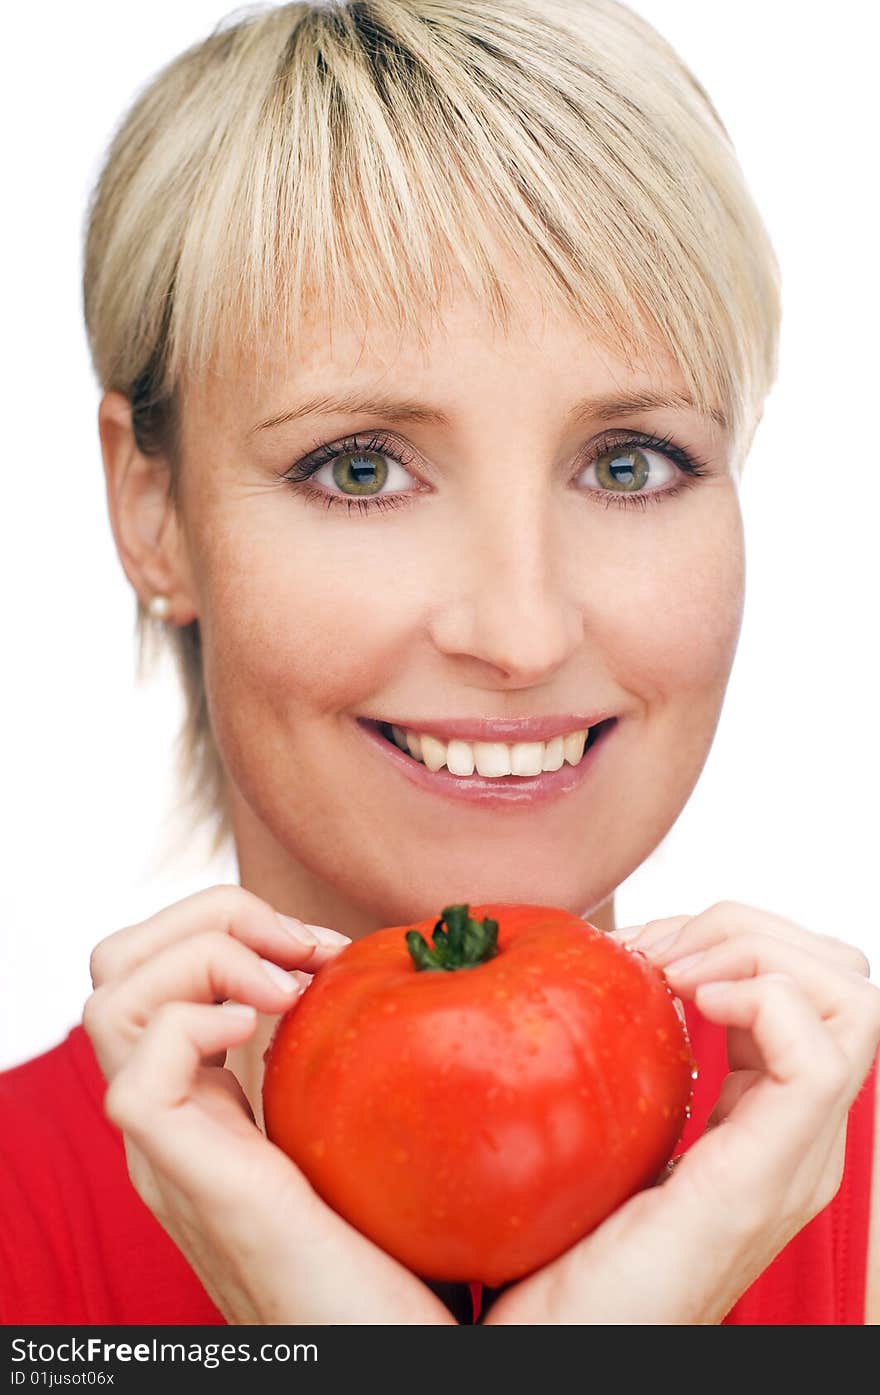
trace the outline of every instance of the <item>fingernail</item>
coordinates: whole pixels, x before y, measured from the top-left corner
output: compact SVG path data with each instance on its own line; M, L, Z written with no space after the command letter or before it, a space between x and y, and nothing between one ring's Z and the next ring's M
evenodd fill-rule
M312 932L310 927L300 920L296 918L277 913L280 921L285 931L300 943L314 945L318 943L317 937Z
M734 982L727 980L719 980L697 986L696 990L697 1002L711 1002L716 999L721 1000L734 986Z
M339 932L327 927L309 924L308 928L320 944L330 947L342 946L352 943L351 938Z
M671 962L664 967L664 971L667 975L672 974L677 976L685 974L695 967L698 963L704 959L705 955L705 951L700 951Z
M313 944L318 944L328 947L337 947L351 943L351 938L328 927L306 923L296 918L277 913L284 927L291 935L302 943Z
M650 954L653 958L661 956L679 939L680 930L676 930L663 936L654 942L647 936L644 941L639 941L636 946L641 952Z
M613 938L625 941L635 937L640 932L644 929L644 925L633 925L628 927L618 928L609 932Z
M266 975L276 989L280 989L289 996L299 990L299 985L288 972L269 960L261 959L262 966Z

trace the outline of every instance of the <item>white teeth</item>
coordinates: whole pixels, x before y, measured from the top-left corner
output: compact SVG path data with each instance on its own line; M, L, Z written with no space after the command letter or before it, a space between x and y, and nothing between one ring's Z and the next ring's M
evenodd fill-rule
M422 760L431 771L436 772L446 764L447 752L447 744L427 734L421 734Z
M494 742L471 742L455 739L447 743L428 734L420 734L392 724L391 731L395 744L436 773L445 765L451 774L462 777L472 776L475 770L482 777L495 778L508 775L529 776L559 770L566 761L574 767L582 759L588 735L588 728L552 738L545 742L500 743Z
M562 738L563 742L564 758L570 765L577 765L584 753L587 732L583 730L567 734Z
M446 754L446 764L450 773L461 776L468 776L473 774L475 766L474 748L470 743L460 740L453 740L448 743Z
M544 742L535 743L516 743L511 748L511 773L521 776L532 776L540 774L543 770Z
M545 743L545 753L543 759L543 771L557 771L564 763L563 740L562 736L557 736Z
M510 748L503 743L474 743L473 747L475 759L476 769L481 776L492 778L501 777L512 773Z

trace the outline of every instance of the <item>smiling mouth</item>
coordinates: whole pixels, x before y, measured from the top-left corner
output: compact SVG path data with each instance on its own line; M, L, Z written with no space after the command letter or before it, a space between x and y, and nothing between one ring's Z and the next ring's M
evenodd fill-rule
M561 769L564 764L579 765L587 753L616 722L616 717L611 717L588 728L558 736L547 741L511 743L453 740L446 742L432 736L382 722L371 723L384 739L409 758L435 773L445 768L448 773L465 780L475 775L490 778L518 777L527 780Z

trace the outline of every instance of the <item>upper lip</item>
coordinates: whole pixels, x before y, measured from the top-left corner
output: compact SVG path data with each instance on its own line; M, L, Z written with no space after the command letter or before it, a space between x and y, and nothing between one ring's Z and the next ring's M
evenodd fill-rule
M557 736L588 728L608 719L613 713L592 713L558 714L535 717L494 719L477 717L428 719L372 718L363 719L387 725L395 725L419 734L426 734L447 742L455 739L473 742L494 742L510 744L547 741Z

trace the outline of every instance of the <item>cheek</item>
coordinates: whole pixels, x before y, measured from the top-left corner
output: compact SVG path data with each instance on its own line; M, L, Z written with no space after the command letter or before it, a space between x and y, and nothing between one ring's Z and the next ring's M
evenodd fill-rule
M594 845L605 850L596 881L608 893L648 857L676 820L695 787L712 746L741 630L745 581L744 543L738 503L717 491L703 515L686 530L670 528L662 544L633 549L625 567L616 562L606 579L619 585L612 604L591 606L596 659L603 655L618 690L628 695L633 718L621 732L615 760L607 764L604 781L597 783L591 835Z
M356 706L367 694L380 690L387 671L388 654L404 622L404 603L391 566L368 538L345 537L346 521L320 529L277 527L277 499L275 518L269 510L249 535L238 528L232 536L215 527L202 553L203 595L200 619L206 684L210 700L232 699L280 717L296 715L299 720ZM360 530L349 524L351 535Z
M629 604L615 606L607 653L613 653L615 676L622 688L637 697L638 726L615 775L631 793L626 813L610 801L609 839L620 846L637 843L646 856L668 829L690 796L708 756L720 715L742 624L745 581L745 556L741 514L732 485L703 498L687 529L670 530L662 545L649 549L630 569Z
M626 689L640 697L648 708L676 710L720 702L728 680L742 624L745 581L744 541L740 513L735 497L716 491L706 507L687 530L672 530L655 545L632 557L615 604L606 611L608 627L604 651L614 655L615 675Z

